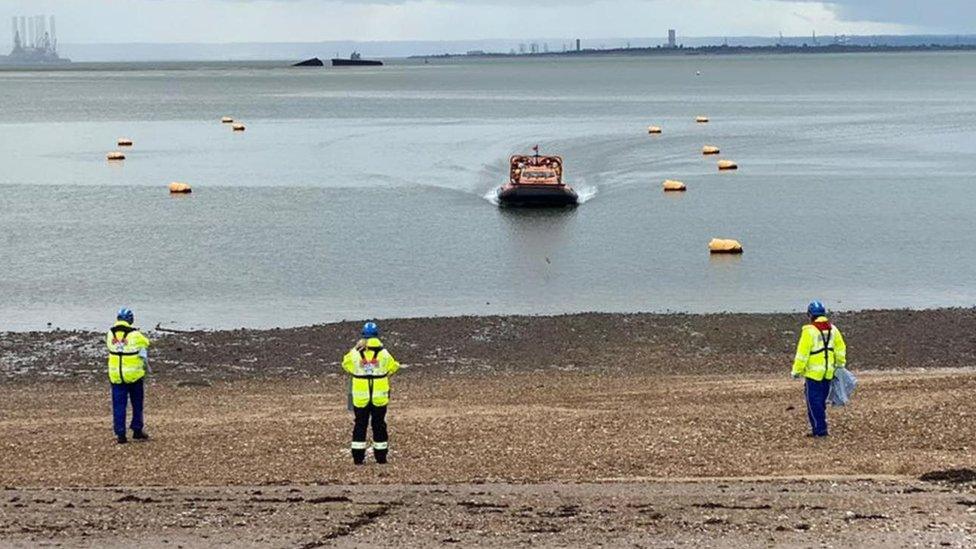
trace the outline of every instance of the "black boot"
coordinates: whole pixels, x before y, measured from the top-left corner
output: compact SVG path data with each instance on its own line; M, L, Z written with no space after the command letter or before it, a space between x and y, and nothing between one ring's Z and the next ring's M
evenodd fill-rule
M137 431L133 431L132 439L137 440L141 440L145 441L150 439L149 435L144 432L145 431L139 430Z
M388 450L384 449L380 450L374 449L374 457L377 464L387 464L387 458Z
M124 444L128 442L128 440L124 434L122 435L117 435L117 443L120 444Z
M364 465L366 450L364 449L352 449L351 451L353 459L355 465Z

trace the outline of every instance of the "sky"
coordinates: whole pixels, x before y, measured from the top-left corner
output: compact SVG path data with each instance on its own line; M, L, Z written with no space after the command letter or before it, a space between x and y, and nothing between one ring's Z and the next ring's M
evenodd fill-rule
M665 36L669 27L686 36L766 36L783 35L886 34L976 34L976 0L837 0L830 2L801 0L375 0L0 0L0 40L11 42L11 15L56 14L61 43L148 43L305 42L340 40L457 40L491 38L519 39L554 37L604 38Z

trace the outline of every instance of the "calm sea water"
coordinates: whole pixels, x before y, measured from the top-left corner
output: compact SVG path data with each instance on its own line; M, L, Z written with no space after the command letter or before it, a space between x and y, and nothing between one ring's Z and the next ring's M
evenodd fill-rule
M377 69L287 69L264 65L80 66L67 71L0 71L0 329L105 326L120 304L134 308L140 324L188 327L289 326L347 318L468 314L598 311L792 311L816 297L839 309L976 304L976 198L976 55L969 53L871 55L451 61L396 64ZM490 201L491 191L505 179L507 156L534 146L565 157L567 180L590 198L574 211L502 210ZM711 237L740 238L746 249L742 257L710 257L705 246ZM714 158L699 155L703 144L713 144L741 165L737 173L718 173ZM110 165L103 157L123 135L136 141L123 164ZM659 186L664 178L682 179L690 190L680 196L664 195ZM171 198L165 186L175 179L193 184L193 196ZM218 122L225 114L248 124L243 135ZM664 127L663 136L647 136L649 123ZM695 125L697 114L710 115L712 123Z

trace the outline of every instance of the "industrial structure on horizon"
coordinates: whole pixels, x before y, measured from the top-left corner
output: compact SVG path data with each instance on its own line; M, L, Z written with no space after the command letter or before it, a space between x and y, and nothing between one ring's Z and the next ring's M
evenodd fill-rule
M54 16L37 15L28 17L24 16L12 16L12 29L13 43L11 53L7 56L0 56L0 65L21 65L60 64L69 63L70 60L59 57L57 50L57 40L55 20Z

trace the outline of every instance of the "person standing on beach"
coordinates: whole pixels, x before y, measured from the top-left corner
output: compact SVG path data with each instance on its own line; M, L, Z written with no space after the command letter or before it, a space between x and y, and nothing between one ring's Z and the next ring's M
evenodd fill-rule
M814 301L809 304L807 311L810 323L803 326L798 344L792 369L793 379L805 377L805 395L809 420L811 425L811 436L817 438L829 436L826 415L826 406L831 383L836 368L844 368L846 364L846 345L840 330L828 320L825 306L819 301Z
M144 381L148 356L149 339L133 326L134 318L133 312L127 308L123 308L118 311L116 323L110 328L105 339L108 352L108 373L112 388L113 428L119 444L127 443L125 419L129 400L132 405L132 418L130 426L135 440L148 440L148 436L144 431L143 407L144 399Z
M342 367L351 377L351 397L355 418L351 446L351 451L354 463L360 465L364 464L367 446L367 426L372 425L374 458L378 464L386 464L389 445L387 426L385 417L389 400L390 385L389 377L397 372L400 365L383 345L379 337L379 328L374 322L367 322L362 329L362 338L343 358Z

